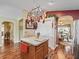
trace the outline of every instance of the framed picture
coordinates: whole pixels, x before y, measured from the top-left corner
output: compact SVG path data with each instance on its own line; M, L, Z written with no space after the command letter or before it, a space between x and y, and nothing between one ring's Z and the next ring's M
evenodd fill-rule
M28 20L27 18L25 24L26 29L37 29L37 22L32 19Z

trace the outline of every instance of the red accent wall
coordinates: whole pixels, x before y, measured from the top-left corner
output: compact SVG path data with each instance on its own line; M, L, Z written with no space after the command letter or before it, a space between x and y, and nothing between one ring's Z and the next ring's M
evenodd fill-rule
M75 19L73 20L79 19L79 10L66 10L62 11L49 11L46 13L48 17L48 15L53 15L53 14L61 16L70 15Z

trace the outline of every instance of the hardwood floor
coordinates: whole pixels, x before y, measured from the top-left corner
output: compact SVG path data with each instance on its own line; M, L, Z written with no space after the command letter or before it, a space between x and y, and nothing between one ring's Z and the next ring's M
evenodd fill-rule
M22 58L19 47L19 43L13 45L11 45L13 44L5 46L1 48L0 49L0 59L22 59ZM48 58L49 59L74 59L73 55L70 54L66 55L62 50L62 49L57 48L57 50L55 51L53 50L49 51L52 53L49 53Z
M56 49L52 51L53 53L53 54L48 56L51 57L48 59L74 59L74 55L68 52L67 54L63 49L57 47ZM49 52L49 54L50 54L50 53Z
M11 46L10 45L5 47L0 48L0 59L21 59L20 56L20 51L18 45L19 44L15 44L17 45Z

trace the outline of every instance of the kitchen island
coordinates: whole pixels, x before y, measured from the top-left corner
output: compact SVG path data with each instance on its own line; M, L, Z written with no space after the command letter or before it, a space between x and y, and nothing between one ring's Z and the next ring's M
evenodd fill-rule
M48 40L47 39L33 39L33 38L23 38L23 39L21 39L21 43L20 44L21 45L21 56L22 56L22 59L47 59L48 57L47 56L48 55ZM23 44L25 47L23 47ZM22 47L23 47L23 50L22 50ZM26 47L26 48L25 48ZM25 50L25 51L24 51Z

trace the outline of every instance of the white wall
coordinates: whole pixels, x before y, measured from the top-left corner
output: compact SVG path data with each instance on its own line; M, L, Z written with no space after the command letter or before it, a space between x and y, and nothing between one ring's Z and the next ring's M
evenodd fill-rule
M48 46L53 49L56 47L56 31L55 26L56 28L55 21L54 17L52 17L50 18L44 19L46 20L44 24L40 22L38 25L38 27L36 31L37 32L35 33L40 32L40 36L41 36L48 39L49 40L48 44L49 42ZM53 26L52 28L52 24L53 22Z
M19 41L19 31L18 26L19 28L18 24L18 20L11 20L4 18L0 17L0 29L1 27L3 22L6 21L12 22L14 25L14 30L13 28L14 32L13 30L14 34L13 33L14 37L13 39L15 44L16 43ZM3 44L4 41L1 36L1 28L0 30L0 46L3 46L4 42Z

